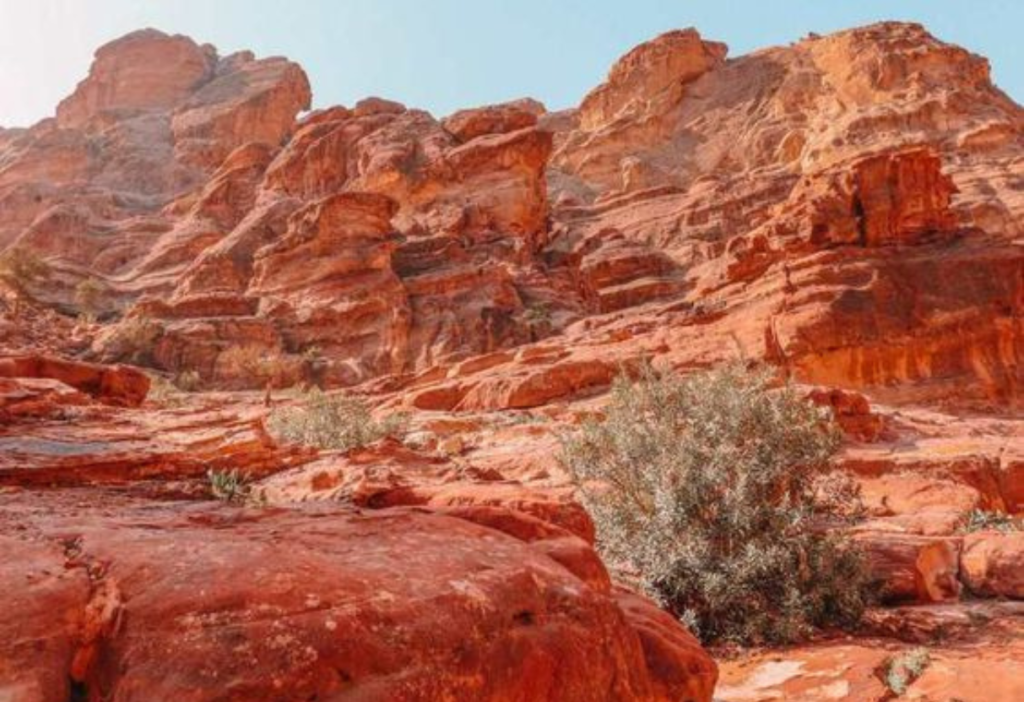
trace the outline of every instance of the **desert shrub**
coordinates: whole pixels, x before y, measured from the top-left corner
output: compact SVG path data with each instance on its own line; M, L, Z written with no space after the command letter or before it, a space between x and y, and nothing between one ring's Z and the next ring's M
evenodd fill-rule
M15 296L15 304L19 306L21 301L34 299L31 293L31 288L48 280L52 272L48 264L30 251L20 248L12 248L0 254L0 280L12 290Z
M230 375L235 377L248 387L265 386L267 394L266 399L268 405L271 390L284 386L293 370L288 358L276 349L251 344L251 345L234 346L223 352L217 362Z
M100 310L102 299L105 287L97 280L93 278L85 278L79 282L75 289L75 303L81 315L91 315L94 319Z
M279 440L286 443L299 444L325 449L347 450L371 443L387 436L399 437L405 433L407 418L399 414L391 415L379 421L374 419L367 404L359 398L348 395L329 395L314 389L305 395L299 405L275 410L268 419L268 430Z
M173 385L178 389L184 392L194 392L200 388L201 384L201 378L198 372L194 370L185 370L177 374L173 380Z
M124 319L119 323L105 343L107 355L119 360L124 360L138 364L146 364L152 360L152 352L162 332L160 325L143 315L135 315Z
M150 389L147 395L147 401L165 407L175 407L183 405L185 401L185 397L181 390L170 380L162 375L153 372L147 373L150 380Z
M216 470L212 469L206 472L212 497L225 502L234 503L241 503L247 501L251 493L251 487L248 477L241 474L236 470Z
M830 461L838 447L838 435L827 414L807 402L791 387L772 389L769 375L730 366L681 378L642 368L635 383L621 377L614 385L604 422L587 422L578 432L563 437L562 462L579 483L583 500L596 522L600 550L621 578L631 581L678 615L706 642L757 643L791 641L806 635L814 626L855 624L863 612L866 570L849 542L828 528L856 513L856 492L850 481L830 476Z
M323 349L318 345L313 344L302 349L300 356L304 363L316 363L323 359Z
M883 665L883 680L888 688L897 695L903 695L913 681L920 677L931 661L928 649L924 648L917 648L896 656L887 658Z
M1024 521L1008 514L978 509L974 509L969 513L959 531L966 533L972 533L980 531L991 530L1007 533L1024 530Z
M549 306L544 303L536 303L527 306L523 313L523 317L527 323L539 325L549 323L552 319L552 314Z

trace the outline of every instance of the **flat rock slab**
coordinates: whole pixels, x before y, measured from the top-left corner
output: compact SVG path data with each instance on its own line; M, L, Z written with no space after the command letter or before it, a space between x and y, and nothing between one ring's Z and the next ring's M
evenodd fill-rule
M332 505L250 508L204 503L146 501L109 490L89 489L40 491L8 490L0 495L0 590L8 595L7 612L0 623L0 699L27 702L89 698L123 702L243 700L544 700L557 701L709 699L716 675L714 663L675 625L672 640L657 637L645 620L643 637L631 622L656 617L654 606L621 605L599 561L585 541L529 517L494 508L446 514L413 507L364 512Z
M715 693L715 702L766 702L774 700L798 700L802 702L826 702L834 700L855 700L859 702L879 702L897 698L884 682L887 662L920 647L921 643L905 643L885 638L845 638L750 654L721 663L722 679ZM979 626L973 635L951 639L935 639L926 645L929 660L920 677L913 681L900 699L975 702L1015 702L1024 698L1024 679L1020 674L1020 662L1024 657L1024 620L1019 609L1006 609L995 606L985 615L972 606L965 606L963 617L996 617ZM959 618L949 605L939 605L935 618L948 620Z

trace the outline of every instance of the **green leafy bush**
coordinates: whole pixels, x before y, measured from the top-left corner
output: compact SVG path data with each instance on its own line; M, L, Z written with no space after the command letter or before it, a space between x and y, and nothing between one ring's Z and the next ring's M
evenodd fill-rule
M838 436L828 416L789 388L771 389L770 375L730 366L682 378L642 368L636 383L622 377L614 384L605 422L588 422L577 432L563 438L562 462L579 484L584 502L596 522L600 550L621 578L631 581L680 616L706 642L758 643L791 641L807 635L814 626L855 624L863 613L866 576L862 561L849 542L830 529L857 512L858 500L853 483L832 471L831 459L838 447Z
M281 408L273 412L268 421L268 429L277 439L286 443L300 444L325 449L347 450L368 444L388 436L401 436L405 432L406 417L402 415L392 415L380 421L374 419L367 404L359 398L347 395L328 395L318 390L311 390L298 406Z

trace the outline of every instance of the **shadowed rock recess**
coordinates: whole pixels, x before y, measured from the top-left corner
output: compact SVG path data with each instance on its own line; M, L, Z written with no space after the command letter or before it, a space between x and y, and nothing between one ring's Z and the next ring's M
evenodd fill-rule
M46 275L0 282L0 639L0 702L354 701L624 702L893 699L884 673L890 659L927 645L930 663L903 693L914 700L1009 702L1024 699L1024 540L1016 521L1024 504L1024 315L1024 110L992 84L987 60L938 40L917 24L881 23L736 57L691 29L665 33L623 55L577 108L552 113L531 98L458 112L443 119L380 97L314 111L304 70L286 59L233 54L147 28L99 48L89 74L49 118L27 129L0 129L0 250L41 261ZM859 483L867 514L852 530L879 582L879 602L857 634L714 661L681 623L612 579L594 549L594 527L557 460L559 433L600 412L613 377L645 359L683 372L737 359L768 362L834 413L845 437L838 463ZM286 387L317 386L360 396L377 417L408 412L407 435L344 451L285 444L268 430L267 414L300 402ZM209 499L208 471L242 475L250 499L239 505Z

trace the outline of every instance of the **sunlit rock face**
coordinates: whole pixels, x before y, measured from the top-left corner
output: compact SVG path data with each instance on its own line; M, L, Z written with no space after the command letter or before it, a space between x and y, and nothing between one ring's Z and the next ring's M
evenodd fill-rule
M1018 245L1024 213L1018 170L1024 124L1021 108L992 85L986 60L934 39L919 25L884 23L723 60L724 49L689 32L668 34L630 52L575 112L548 119L557 132L548 176L559 236L552 246L580 256L586 271L593 256L615 257L597 280L597 300L681 300L719 309L718 318L689 329L685 324L660 324L668 355L680 363L711 362L736 353L771 359L805 380L871 390L891 399L1016 403L1020 369L1022 258ZM656 255L672 265L647 263Z
M160 264L168 275L176 275L209 243L227 233L218 227L184 223L176 199L198 193L236 147L257 144L277 148L291 130L297 113L309 107L311 93L303 70L294 63L278 58L257 60L248 52L221 58L213 47L149 29L135 32L100 48L87 78L58 107L55 119L46 120L3 141L0 147L0 201L6 215L0 225L0 245L19 243L66 262L77 278L88 273L134 280L122 293L130 297L146 286L167 287L167 279L140 280L155 252L174 247L175 253L163 255ZM55 299L67 298L69 291L58 285L47 292Z
M1014 402L1020 365L1021 201L1018 172L1022 110L991 84L986 60L935 39L919 26L888 22L728 59L726 47L689 29L669 32L628 52L576 109L551 115L530 99L462 111L442 119L379 97L296 117L311 101L303 71L282 58L257 59L246 53L220 58L213 48L147 29L101 47L89 75L49 121L3 138L0 194L9 212L0 234L64 263L65 274L43 293L51 301L69 303L76 281L89 274L108 278L111 310L134 305L167 334L155 363L169 372L195 366L210 382L224 380L217 357L239 342L294 356L325 345L323 335L298 331L331 319L359 320L326 356L328 383L350 385L389 375L416 373L549 337L584 359L596 326L617 323L608 313L649 320L657 304L693 306L701 315L679 313L659 327L659 341L674 364L708 363L741 352L782 365L797 378L923 401ZM311 290L301 305L270 294L256 267L302 219L340 193L372 193L391 199L394 212L378 225L380 245L365 274L338 273L335 293ZM361 234L341 232L356 216L330 224L318 256L365 259ZM635 356L652 338L641 334L605 350L605 356ZM387 275L386 292L376 295L379 275ZM101 339L95 352L113 359ZM291 297L304 295L299 275Z

